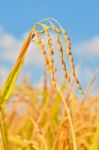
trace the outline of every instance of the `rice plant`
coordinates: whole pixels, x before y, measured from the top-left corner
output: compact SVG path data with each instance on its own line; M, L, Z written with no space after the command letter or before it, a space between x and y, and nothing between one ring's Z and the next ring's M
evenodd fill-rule
M65 30L58 21L53 18L45 18L34 24L27 38L24 43L19 55L15 64L11 70L7 79L1 91L0 96L0 125L1 129L0 140L0 149L9 150L56 150L92 150L99 150L98 134L99 136L98 117L98 102L99 98L98 96L92 97L88 100L83 102L83 101L78 100L77 96L74 91L73 87L67 84L71 82L77 85L78 90L79 89L83 96L85 96L79 81L76 75L71 46L70 38ZM34 88L27 82L22 83L19 85L15 84L23 65L28 48L31 42L37 44L42 53L45 62L46 68L50 76L51 81L51 85L47 86L46 82L44 82L44 86L40 89ZM57 51L60 55L60 60L63 70L63 76L66 78L62 86L60 86L55 75L58 68L55 64L55 50L53 46L53 40L51 35L51 31L53 31L56 38ZM72 75L68 69L67 64L65 60L65 55L67 55ZM63 48L62 43L60 36L63 36L65 48ZM47 42L46 45L43 41L42 36L45 36ZM39 95L42 98L39 101ZM7 106L11 103L10 107Z

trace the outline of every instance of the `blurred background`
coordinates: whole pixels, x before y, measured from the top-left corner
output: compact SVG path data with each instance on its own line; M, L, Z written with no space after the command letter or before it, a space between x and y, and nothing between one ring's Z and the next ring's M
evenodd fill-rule
M75 65L77 70L78 77L82 85L83 89L86 89L90 82L94 79L94 84L92 89L93 93L99 93L99 71L98 73L99 67L99 1L97 0L92 1L88 0L82 0L84 1L76 0L77 1L72 0L66 1L68 0L41 0L43 1L37 0L19 0L15 1L11 0L8 1L4 0L0 0L0 84L4 83L5 80L11 68L15 62L19 53L23 43L30 29L32 28L33 24L43 18L49 17L53 17L57 19L67 31L72 43L72 50L74 58ZM28 54L25 61L24 67L21 73L19 80L25 76L30 80L34 83L32 84L37 85L42 83L42 76L45 68L41 53L37 46L32 43L29 49ZM60 76L60 72L58 75Z

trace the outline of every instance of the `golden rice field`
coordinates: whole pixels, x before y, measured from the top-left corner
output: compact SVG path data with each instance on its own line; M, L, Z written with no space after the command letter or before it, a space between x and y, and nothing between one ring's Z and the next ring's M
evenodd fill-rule
M70 39L67 33L60 23L53 18L47 18L35 23L23 45L17 60L15 64L10 72L8 77L4 84L0 89L0 150L99 150L99 95L89 96L88 97L88 93L92 85L92 82L84 92L79 81L76 75L72 52ZM44 76L44 80L42 82L42 86L38 87L34 87L29 81L25 79L19 84L15 84L23 65L27 51L31 41L37 44L42 53L42 59L44 59L46 67L46 71L50 74L51 83L47 83L46 76ZM52 30L55 33L57 49L60 55L60 61L63 72L64 82L60 85L57 80L56 73L58 69L58 66L55 66L54 59L55 61L55 56L51 34L50 34ZM75 84L82 96L78 96L73 87ZM67 65L65 61L65 55L67 55L70 68L69 72ZM66 50L63 48L60 36L63 37ZM46 37L47 43L43 43L42 35Z

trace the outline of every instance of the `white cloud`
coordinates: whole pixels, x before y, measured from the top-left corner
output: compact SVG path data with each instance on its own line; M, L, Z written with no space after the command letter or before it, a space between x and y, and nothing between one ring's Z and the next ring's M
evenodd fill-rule
M87 87L95 73L96 70L99 70L99 36L94 36L94 37L88 40L84 41L83 41L79 43L74 46L75 51L74 53L78 59L80 63L80 65L79 63L80 67L78 75L80 80L84 86L85 87ZM96 89L97 89L99 93L99 77L97 73L96 77L96 81L94 85L96 91Z
M1 26L0 25L0 34L3 30Z
M8 74L8 68L5 67L0 65L0 87L1 85L5 80Z
M90 68L87 66L84 67L80 66L82 67L77 66L79 67L78 70L78 74L77 75L82 86L85 91L87 87L88 87L92 80L93 80L92 91L95 93L99 92L99 85L98 87L99 83L99 75L98 77L99 71L99 67L95 69L96 68L92 69L94 68Z
M90 39L77 44L76 46L75 44L75 49L77 53L83 56L86 56L91 57L89 56L98 57L99 59L99 36L96 36Z
M0 61L4 61L8 62L13 63L15 62L20 51L23 43L24 41L24 39L18 40L20 39L18 39L12 35L8 33L6 33L3 31L1 32L0 33L0 54L1 52L0 57ZM42 64L42 58L39 50L37 46L32 43L29 47L28 53L26 59L25 64L27 65L34 64L38 65Z
M12 63L14 62L16 58L19 51L20 45L21 45L21 41L17 39L12 35L8 33L5 33L3 30L0 34L0 53L1 51L0 59L1 61L5 61L5 60Z

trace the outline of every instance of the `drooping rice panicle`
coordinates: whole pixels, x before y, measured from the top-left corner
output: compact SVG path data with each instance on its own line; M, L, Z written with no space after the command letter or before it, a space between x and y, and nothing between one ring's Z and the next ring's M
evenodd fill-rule
M49 71L52 83L52 84L54 87L56 83L54 82L56 82L55 79L54 73L56 70L55 66L54 65L54 61L53 57L54 51L52 45L52 39L49 33L48 32L51 28L51 26L48 26L39 22L37 24L41 26L43 28L41 32L36 32L38 33L41 33L43 30L43 33L45 33L47 40L47 44L49 51L49 56L47 56L47 54L45 50L44 49L43 47L43 51L45 51L46 55L49 60L49 66L46 67L50 69L48 69ZM40 37L38 37L39 41L37 40L35 40L35 42L40 44L39 45L42 45L40 43L44 44L43 43L40 35L40 34L39 35ZM41 47L43 46L39 46ZM36 37L36 34L35 35Z
M65 78L69 81L70 81L70 77L68 73L67 72L66 65L64 59L62 46L61 42L59 38L59 35L57 34L61 33L59 29L48 19L44 19L47 21L51 24L52 31L53 30L54 30L56 34L57 40L57 45L60 52L60 57L63 68ZM46 30L47 29L45 32L46 36L47 34L48 40L48 41L52 41L50 39L50 34L48 32L48 28L47 30L48 27L44 24L43 23L43 28L44 26ZM49 42L48 45L50 45L49 48L50 46L51 48L52 42ZM51 43L51 44L50 44L50 43Z
M64 58L62 45L58 34L57 35L57 39L56 42L57 40L57 45L60 52L60 55L61 63L63 67L64 75L67 81L70 81L70 77L67 71L65 62Z
M54 57L53 59L54 52L52 44L52 40L51 36L48 31L49 29L47 28L49 27L44 24L42 24L43 29L44 29L47 40L47 43L49 51L50 58L49 58L50 72L52 82L52 86L53 84L55 87L56 82L55 84L56 81L54 80L56 80L54 75L56 68L55 70L54 61Z
M65 30L60 24L58 21L53 18L48 18L50 19L57 23L58 24L60 28L66 43L66 49L67 47L66 51L69 58L69 62L71 67L73 77L76 84L79 90L81 91L82 95L84 95L84 93L81 87L80 82L79 82L77 77L76 76L74 63L72 54L71 49L71 43L66 31Z
M75 81L78 88L81 92L84 96L84 93L81 87L80 82L79 82L77 77L76 76L74 63L72 54L71 49L71 44L70 39L67 34L65 30L63 28L62 31L64 35L65 40L67 49L66 50L69 60L70 65L71 67L72 73L74 80Z
M45 48L45 45L42 41L42 39L40 35L40 33L35 31L35 35L37 38L37 40L33 41L38 44L39 48L40 48L44 58L46 66L49 72L50 68L49 61Z

